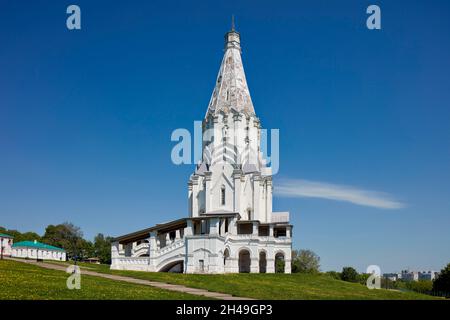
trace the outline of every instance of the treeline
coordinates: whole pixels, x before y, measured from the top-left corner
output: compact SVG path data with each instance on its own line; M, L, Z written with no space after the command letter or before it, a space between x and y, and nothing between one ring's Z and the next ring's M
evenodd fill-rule
M90 241L83 238L83 234L80 228L69 222L56 225L49 225L46 227L44 235L41 236L34 232L26 232L22 233L17 230L10 230L0 226L0 233L8 234L14 237L14 242L16 243L22 241L31 241L36 240L43 243L62 248L66 251L67 256L69 260L76 260L81 261L85 259L94 257L99 258L101 263L110 264L111 262L111 243L112 237L106 236L100 233L95 236L94 241Z

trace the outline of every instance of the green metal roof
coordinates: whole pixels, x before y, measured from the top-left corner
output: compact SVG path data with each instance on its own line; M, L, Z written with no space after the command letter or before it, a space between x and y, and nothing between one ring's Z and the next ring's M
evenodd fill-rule
M28 247L33 248L50 250L59 251L65 251L64 249L53 246L46 244L38 242L30 241L23 241L12 244L12 247Z
M6 234L0 233L0 237L13 238L13 236Z

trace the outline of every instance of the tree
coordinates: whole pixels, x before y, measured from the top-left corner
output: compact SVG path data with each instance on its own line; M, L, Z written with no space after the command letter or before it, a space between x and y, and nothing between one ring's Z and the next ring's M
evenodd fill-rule
M292 273L318 273L320 266L320 257L311 250L292 250Z
M438 277L433 281L433 285L432 287L433 291L441 295L443 295L447 297L450 297L450 263L443 269L442 269Z
M113 238L108 236L106 237L101 233L99 233L94 239L94 254L99 258L101 263L110 264L111 262L111 243Z
M10 230L3 227L0 227L0 233L4 233L9 235L13 237L15 243L23 241L32 241L34 240L41 241L41 236L34 232L28 232L22 233L17 230L12 229Z
M42 240L51 245L55 246L60 247L66 250L67 256L75 260L83 257L84 248L86 248L86 240L82 239L83 235L80 228L69 222L65 222L65 223L57 225L51 225L47 226L45 233Z
M94 244L90 241L83 239L82 239L80 243L80 247L79 249L78 256L80 260L83 260L87 258L95 256L95 251Z
M350 267L345 267L342 269L341 276L341 280L351 282L358 282L358 274L356 270L354 268Z

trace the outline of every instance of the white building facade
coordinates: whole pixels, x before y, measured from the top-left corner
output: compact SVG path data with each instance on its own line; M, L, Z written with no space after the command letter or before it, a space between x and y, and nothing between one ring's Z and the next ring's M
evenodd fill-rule
M11 256L17 258L32 259L41 260L45 260L66 261L66 253L64 249L56 247L46 244L33 240L35 241L23 241L13 244L12 248L12 252Z
M11 235L0 233L0 254L2 257L5 256L11 256L13 242L13 238Z
M202 161L196 167L188 182L188 203L189 217L173 221L115 238L112 247L112 260L111 269L153 271L167 271L191 273L228 273L247 272L258 273L291 272L292 226L289 222L289 212L272 212L272 175L271 168L267 166L261 151L261 123L255 112L246 80L241 58L240 35L233 28L225 36L225 52L209 105L203 123Z

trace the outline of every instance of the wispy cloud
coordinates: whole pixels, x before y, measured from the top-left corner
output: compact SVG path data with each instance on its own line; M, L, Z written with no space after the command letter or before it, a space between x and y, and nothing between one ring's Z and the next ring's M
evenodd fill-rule
M398 209L403 208L407 205L394 199L386 193L366 190L351 186L312 181L300 179L285 179L278 182L275 186L274 191L276 195L283 197L301 197L320 198L348 202L359 205L379 208L384 209Z

